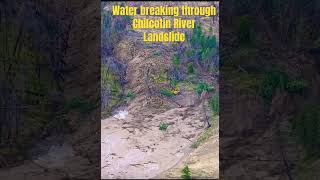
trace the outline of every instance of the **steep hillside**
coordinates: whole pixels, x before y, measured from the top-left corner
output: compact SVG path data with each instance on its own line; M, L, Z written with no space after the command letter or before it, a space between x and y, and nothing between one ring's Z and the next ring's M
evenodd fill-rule
M213 19L201 18L201 26L187 32L193 37L184 44L160 43L143 43L141 30L131 30L128 23L109 16L111 23L124 23L126 28L121 34L117 43L112 45L112 51L102 59L104 71L108 75L102 81L102 90L108 98L101 100L106 103L101 122L101 149L102 155L101 160L102 178L152 178L164 173L167 178L181 178L182 172L172 175L165 173L172 168L177 166L180 172L180 166L190 166L193 177L218 177L218 127L217 108L218 101L217 96L218 92L217 73L217 52L204 57L203 62L196 52L191 52L192 46L201 41L214 40L208 43L212 46L200 46L199 52L204 48L217 50L217 39L214 35L217 29L217 23L214 27ZM106 4L105 12L110 8L110 4ZM112 31L112 26L108 26L106 31ZM197 163L190 162L195 156ZM208 26L212 26L215 31L209 30ZM213 161L216 166L209 166ZM143 2L136 2L135 6ZM204 157L207 161L201 161Z
M318 63L319 49L317 37L319 22L311 19L318 16L319 5L317 1L310 1L307 5L298 0L278 2L264 0L266 1L252 2L228 1L223 7L224 17L222 23L224 30L221 34L221 63L220 70L222 78L220 84L221 103L220 122L220 149L224 153L220 153L220 178L225 179L239 178L244 179L317 179L317 174L315 169L319 156L319 141L315 140L319 135L319 68Z
M4 66L9 69L1 72L0 81L6 84L0 86L1 99L0 101L1 107L17 107L10 111L0 111L1 129L7 126L8 132L1 131L0 164L1 168L0 173L0 179L53 179L76 178L90 179L99 178L100 168L95 166L100 160L99 151L99 125L100 110L98 105L99 101L99 86L95 83L99 80L100 58L100 49L98 45L100 41L99 14L97 10L99 6L95 1L83 1L5 1L0 3L0 9L5 9L6 13L1 13L1 43L16 39L16 45L6 44L0 49L9 51L0 54L11 58ZM3 87L13 90L16 94L3 96ZM12 118L17 121L9 127L7 122L12 122ZM17 55L10 56L15 48ZM10 136L6 136L11 131L16 131ZM4 16L6 25L2 25ZM5 76L7 71L11 76ZM6 103L12 101L12 106ZM8 137L9 142L3 137Z

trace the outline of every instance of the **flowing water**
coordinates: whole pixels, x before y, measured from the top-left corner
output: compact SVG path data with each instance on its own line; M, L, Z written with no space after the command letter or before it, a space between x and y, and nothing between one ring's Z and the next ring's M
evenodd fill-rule
M86 178L90 169L90 164L88 160L76 154L72 146L67 137L56 137L52 136L45 139L37 143L29 152L29 160L25 160L23 163L18 166L13 167L4 169L0 171L0 179L30 179L34 180L47 179L60 179L68 177L71 178Z
M112 117L117 118L115 119L123 120L127 118L129 114L128 109L127 111L127 106L121 106L117 108L113 111L112 115L113 113Z
M183 119L183 115L188 111L188 108L175 108L159 114L154 114L152 118L146 118L134 116L125 106L114 111L115 113L110 117L101 121L101 175L103 179L118 178L139 178L152 178L167 170L175 165L186 155L190 152L190 146L193 140L202 132L203 124L198 120L199 114L195 113ZM163 131L159 130L159 122L165 119L169 125L167 131ZM187 123L192 121L192 124Z

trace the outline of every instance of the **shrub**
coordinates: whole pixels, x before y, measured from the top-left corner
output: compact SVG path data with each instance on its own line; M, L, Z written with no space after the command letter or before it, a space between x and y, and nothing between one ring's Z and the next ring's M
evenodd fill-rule
M240 65L244 67L249 66L252 64L257 67L259 67L259 65L258 64L254 64L252 63L256 63L257 51L257 49L253 47L247 47L246 46L238 48L238 50L234 52L233 53L231 57L233 63L237 65ZM243 61L243 59L246 59L246 61Z
M209 100L209 103L208 101L209 106L214 114L218 115L219 113L219 96L220 95L216 94Z
M172 59L172 63L175 68L176 66L176 68L180 66L181 60L180 62L180 57L178 55L174 55Z
M270 103L271 100L275 90L278 88L282 89L284 90L288 82L288 78L285 73L278 71L275 70L268 72L263 79L260 88L260 94L263 98L265 101L265 103Z
M160 88L160 93L165 96L170 97L174 96L175 95L170 89L166 88L162 88L164 87Z
M296 80L288 82L287 86L286 84L286 89L288 92L295 93L301 93L307 86L308 85L306 81L300 80Z
M318 38L318 39L314 41L314 48L320 48L320 38Z
M189 63L187 66L187 70L188 74L194 74L195 70L194 71L193 63Z
M204 91L210 92L214 91L214 87L212 86L211 86L205 82L204 81L200 81L197 86L196 88L196 92L199 94L200 94Z
M175 95L179 94L180 90L180 86L178 84L176 87L171 90L171 92Z
M192 47L196 47L199 48L204 38L204 35L202 31L201 24L198 24L193 30L192 35L190 41Z
M106 65L103 64L101 67L101 103L102 111L108 110L108 108L110 108L118 104L120 100L121 94L121 85L119 81L118 79L117 81L116 75L114 75L112 71L108 69Z
M197 139L196 141L192 143L191 148L197 148L202 144L208 140L209 138L213 136L214 132L215 125L213 124L216 123L218 121L217 118L212 118L211 121L212 126L207 129L202 133L201 134Z
M124 17L124 21L128 24L132 24L133 18L131 16L127 15L125 16Z
M118 94L120 92L121 88L121 87L117 80L115 75L110 71L107 69L106 65L102 65L101 68L101 88L104 89L108 89L110 88L113 93Z
M119 94L121 90L121 85L120 87L119 83L113 83L115 82L111 83L111 92L114 94Z
M67 103L64 108L64 111L67 112L71 110L75 110L74 109L78 110L83 113L87 112L94 108L95 106L95 104L94 103L87 100L83 98L76 96L78 97L75 97L68 102Z
M166 131L168 127L168 124L164 123L165 122L161 122L160 121L159 130L164 131Z
M202 30L201 24L198 24L193 30L192 36L189 40L190 46L190 48L185 50L184 54L186 55L189 60L194 61L199 61L200 65L205 65L206 67L210 67L210 65L217 64L215 61L217 60L214 57L217 52L217 41L215 36L211 35L207 36Z
M306 81L302 80L289 80L288 76L284 73L276 70L272 70L265 75L260 86L260 94L268 105L270 102L273 96L274 92L277 88L281 90L284 90L291 93L299 93L303 91L307 86L308 84Z
M170 86L174 88L178 85L179 81L174 79L171 79L170 82Z
M315 157L313 156L319 157L320 147L320 105L316 105L316 106L313 105L308 107L299 114L294 118L293 123L293 128L297 134L300 142L303 144L307 151L309 157Z
M186 50L185 52L185 56L186 55L188 59L192 59L194 54L195 54L195 51L193 50Z
M137 95L133 92L129 91L126 96L128 98L131 100L135 98L136 96Z
M0 155L3 159L3 164L5 161L5 159L10 159L11 161L14 160L16 161L23 160L24 156L22 155L26 152L23 151L24 149L17 147L1 147L0 150Z
M191 179L191 173L188 166L186 166L182 169L182 173L181 178L186 179Z
M160 56L161 54L161 52L156 52L152 55L156 56Z
M212 35L213 36L210 36L206 37L204 43L203 41L202 48L214 49L215 47L216 49L217 43L216 37Z
M201 61L203 62L205 61L209 61L214 54L215 54L216 50L213 48L203 48L201 51Z
M237 38L239 43L244 44L249 44L252 40L252 35L250 27L251 23L248 16L241 16L238 20L236 29L237 33Z
M111 11L107 11L102 8L101 17L101 43L102 57L107 56L105 55L111 54L115 44L120 40L123 34L127 32L126 30L126 26L132 22L132 17L130 16L113 17Z
M167 82L168 80L168 76L166 72L163 71L165 70L161 70L159 74L157 74L152 77L153 81L157 84Z

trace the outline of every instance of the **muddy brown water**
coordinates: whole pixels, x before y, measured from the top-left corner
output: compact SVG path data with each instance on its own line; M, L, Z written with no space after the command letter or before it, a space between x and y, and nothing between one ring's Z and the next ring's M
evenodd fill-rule
M51 179L53 180L65 178L88 178L89 172L92 168L88 160L82 157L77 155L72 146L70 142L68 137L49 137L44 140L36 144L28 153L30 157L21 164L17 166L3 169L0 172L0 179L12 179L16 180L21 179L30 179L34 180Z
M146 178L152 178L169 169L175 165L185 156L189 153L191 149L190 146L195 138L203 131L202 123L194 119L199 119L199 114L195 113L188 118L184 119L182 116L189 108L175 108L156 115L150 119L146 118L139 121L141 123L145 125L142 127L137 126L135 117L129 112L125 119L120 119L113 117L108 118L101 121L101 173L101 177L106 179L115 178L131 178L135 179ZM159 130L159 122L164 118L169 125L167 131L163 131ZM195 121L191 124L187 122Z

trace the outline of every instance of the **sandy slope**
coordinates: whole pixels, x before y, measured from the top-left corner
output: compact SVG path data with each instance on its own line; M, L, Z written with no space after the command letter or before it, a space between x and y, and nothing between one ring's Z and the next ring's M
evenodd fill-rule
M183 85L179 94L172 98L159 97L159 87L168 82L163 82L155 83L153 78L168 71L172 65L171 60L176 51L172 44L152 43L144 43L142 40L142 33L139 31L129 31L121 41L116 46L114 50L114 56L119 62L127 65L126 75L125 79L129 82L124 86L125 90L135 93L137 96L134 100L130 101L126 111L128 111L127 117L123 119L123 115L116 116L121 119L111 117L101 120L101 172L102 178L153 178L178 165L181 160L187 157L194 150L189 147L204 130L203 113L201 106L196 105L198 100L194 92L186 89ZM202 145L205 151L201 151L201 147L195 151L201 154L201 158L210 159L209 165L213 159L212 169L208 166L208 168L215 172L218 167L218 136L216 136L207 144ZM169 124L167 131L163 131L159 130L160 121ZM200 20L204 26L212 24L212 19L208 18L204 18ZM193 166L199 169L207 167L199 164ZM149 32L154 30L144 30ZM213 148L212 152L209 148Z
M183 158L179 163L169 170L157 176L156 178L163 179L172 179L170 178L176 179L180 178L182 174L182 170L186 165L188 166L190 170L191 176L194 180L195 178L200 179L208 179L206 178L213 179L211 178L218 179L219 177L219 141L217 131L216 131L215 135L211 137L208 141L201 145Z
M50 179L54 180L67 178L86 179L90 179L92 174L94 172L90 163L87 159L75 154L75 152L72 147L70 143L67 139L63 143L55 144L50 144L46 145L39 143L34 147L38 150L43 148L47 148L48 145L48 150L42 154L34 157L29 160L25 160L23 163L18 166L9 168L1 169L0 172L0 179L21 180L19 179L34 180ZM47 140L43 142L47 143L51 141Z

